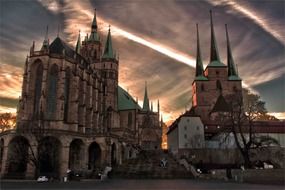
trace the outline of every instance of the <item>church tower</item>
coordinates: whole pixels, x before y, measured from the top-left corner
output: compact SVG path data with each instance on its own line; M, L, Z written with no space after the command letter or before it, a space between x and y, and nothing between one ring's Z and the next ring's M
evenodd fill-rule
M91 27L91 33L89 37L87 33L87 35L83 41L82 43L82 47L79 48L79 50L80 54L84 57L91 63L95 63L100 61L100 57L102 53L102 49L101 51L102 46L98 32L98 28L96 16L96 8L94 11L94 16Z
M106 99L105 100L105 108L107 109L111 109L115 111L119 110L118 109L118 78L119 62L117 58L113 49L111 33L110 25L109 28L107 38L104 49L104 52L101 59L101 75L103 83L103 92Z
M241 81L235 68L231 51L227 29L226 27L227 48L228 64L226 65L221 62L216 41L214 29L212 16L212 12L210 11L211 42L210 53L210 60L205 70L204 71L201 55L199 40L198 25L197 26L197 44L196 67L196 71L195 78L192 84L192 108L196 114L201 116L202 121L205 123L211 123L210 118L210 114L219 97L221 96L225 97L230 94L235 94L242 91Z

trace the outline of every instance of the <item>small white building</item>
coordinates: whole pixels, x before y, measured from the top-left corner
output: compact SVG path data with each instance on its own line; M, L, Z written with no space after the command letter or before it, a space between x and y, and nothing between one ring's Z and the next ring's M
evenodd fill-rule
M173 122L173 123L169 128L168 132L167 133L167 141L168 149L171 153L176 154L181 150L185 151L187 149L200 149L205 147L204 128L204 126L199 116L196 116L187 112L186 112Z

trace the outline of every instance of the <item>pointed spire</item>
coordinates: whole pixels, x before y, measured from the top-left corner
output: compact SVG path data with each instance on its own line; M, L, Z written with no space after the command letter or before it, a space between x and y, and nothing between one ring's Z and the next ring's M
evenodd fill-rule
M107 37L107 40L105 46L104 53L102 57L102 58L113 59L115 58L113 49L112 44L111 33L110 28L110 24L109 27L108 33Z
M28 72L28 68L29 56L27 54L26 58L24 72L24 74L27 74Z
M47 25L45 39L44 38L43 44L41 50L46 49L49 47L48 33L48 25Z
M34 51L35 46L35 42L34 40L30 49L30 55L32 55Z
M76 53L80 54L81 46L81 42L80 29L79 32L77 41L76 48L75 49Z
M195 80L207 80L207 79L204 75L204 71L202 59L201 54L200 48L199 35L198 23L196 24L197 34L197 48L196 63L196 69Z
M91 32L89 40L92 41L100 41L98 33L98 28L96 16L96 9L94 9L94 15L91 27Z
M147 90L147 82L145 82L145 92L144 96L143 109L145 111L149 111L150 110L149 106L149 102Z
M94 15L92 23L91 30L93 32L97 32L98 27L97 24L96 11L96 7L94 10Z
M210 58L210 64L207 66L218 67L223 67L226 66L222 63L221 63L218 51L218 49L215 36L213 22L212 16L212 12L210 9L210 14L211 30L211 41Z
M161 122L160 120L161 123L161 127L163 127L163 116L161 114Z
M214 30L213 23L212 15L212 11L210 9L210 13L211 29L211 50L210 59L211 63L213 61L220 61L219 54L218 55L218 50L216 42Z
M86 43L88 40L88 33L87 33L84 40Z
M160 105L159 100L158 98L157 107L158 115L160 115Z
M153 113L153 102L151 100L151 110Z
M236 70L232 54L231 49L229 38L227 26L227 24L225 24L226 33L227 45L227 60L228 72L228 76L230 80L240 80L240 77L239 79L238 74Z

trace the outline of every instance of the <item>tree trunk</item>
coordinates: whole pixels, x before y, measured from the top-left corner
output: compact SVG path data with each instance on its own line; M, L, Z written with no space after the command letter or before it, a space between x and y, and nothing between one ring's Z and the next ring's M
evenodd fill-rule
M244 167L247 168L251 168L252 165L251 164L249 153L249 150L248 149L244 149L242 152L242 154L244 161Z

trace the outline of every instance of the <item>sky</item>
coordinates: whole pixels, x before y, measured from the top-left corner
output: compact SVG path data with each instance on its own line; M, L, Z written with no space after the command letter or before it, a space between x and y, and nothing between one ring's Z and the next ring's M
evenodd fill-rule
M209 9L213 11L214 28L219 51L222 62L226 64L226 45L225 24L228 24L229 34L234 60L238 67L238 72L243 81L243 85L254 93L258 93L266 103L266 107L270 113L280 118L285 118L285 51L285 34L284 30L285 14L285 1L254 0L250 1L204 0L120 0L84 0L80 1L72 0L0 0L0 112L15 112L21 89L23 71L25 59L34 40L38 50L41 46L45 35L46 26L48 25L50 43L54 40L59 30L59 36L74 47L80 29L82 38L89 33L95 7L96 8L100 37L105 43L108 25L111 25L111 29L114 49L119 55L119 84L142 103L144 92L145 80L148 85L148 93L156 111L157 100L159 99L164 121L170 122L191 107L191 87L195 72L196 40L196 22L199 26L201 48L204 67L209 63L210 49L210 28Z

